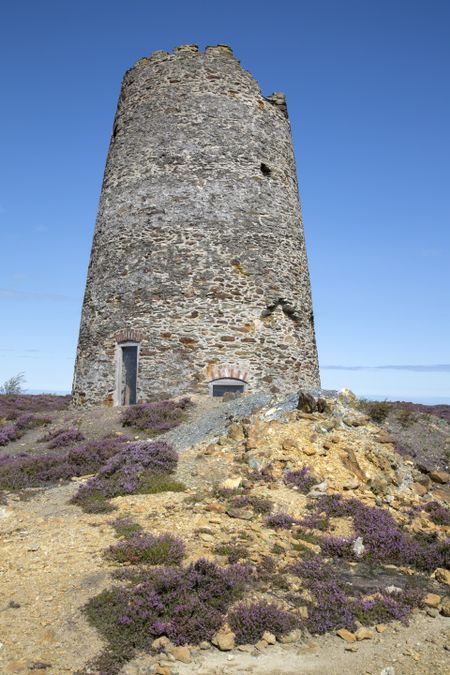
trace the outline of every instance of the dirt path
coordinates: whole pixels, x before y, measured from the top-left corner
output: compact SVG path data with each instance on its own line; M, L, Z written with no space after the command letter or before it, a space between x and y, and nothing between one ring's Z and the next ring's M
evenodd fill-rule
M0 639L3 645L0 651L0 673L73 673L101 649L101 643L95 630L89 627L80 611L84 603L109 583L109 571L100 553L114 539L111 527L101 524L106 518L83 514L80 509L67 503L77 486L73 484L41 492L31 500L25 502L9 500L6 506L1 506L0 529L2 541L1 552L1 564ZM46 669L35 667L40 664L48 665Z

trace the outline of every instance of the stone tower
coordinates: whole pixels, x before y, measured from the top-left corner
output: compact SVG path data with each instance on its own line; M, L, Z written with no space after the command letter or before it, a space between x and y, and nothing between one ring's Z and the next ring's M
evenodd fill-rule
M220 395L226 391L263 390L275 393L320 386L309 278L289 120L283 93L264 97L255 79L243 69L228 46L207 47L202 54L195 45L186 45L168 53L160 51L138 61L124 76L106 165L83 306L73 388L74 404L124 404L193 392Z

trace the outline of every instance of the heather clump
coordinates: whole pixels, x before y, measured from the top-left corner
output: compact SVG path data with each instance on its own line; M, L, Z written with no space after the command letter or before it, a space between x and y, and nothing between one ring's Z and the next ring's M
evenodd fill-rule
M15 424L6 424L0 427L0 446L4 446L13 441L18 439L20 435L17 429Z
M35 395L28 395L22 394L20 395L0 395L0 417L9 420L14 420L24 413L46 413L62 411L68 408L71 400L71 396L48 395L49 394Z
M353 547L354 539L350 539L345 537L340 537L328 536L326 537L322 537L320 541L321 550L326 556L331 557L350 559L354 557Z
M169 430L177 426L185 419L186 414L186 410L191 404L190 398L183 398L177 401L173 400L166 400L139 404L128 407L123 413L121 418L123 426L130 426L152 434L159 434Z
M248 585L252 572L249 566L236 564L224 568L204 559L200 559L185 568L165 567L149 569L141 584L130 581L125 585L104 591L87 603L86 612L91 623L101 631L109 646L108 655L100 658L97 666L102 673L101 665L108 661L109 673L117 673L125 661L129 660L137 650L151 652L152 640L165 635L176 645L197 644L204 640L210 640L223 623L227 611L231 604L240 598Z
M240 603L231 609L227 617L228 622L230 626L235 634L238 644L254 644L263 637L264 632L268 631L279 637L290 632L298 625L298 619L290 613L282 609L275 604L264 601L249 603Z
M361 409L370 417L370 419L376 423L380 424L384 422L392 409L392 404L387 401L377 401L361 400L360 405Z
M315 484L316 485L319 481L313 474L308 466L303 466L301 469L293 471L287 471L284 476L284 481L286 485L293 487L303 494L307 494Z
M248 559L249 555L249 550L244 545L240 544L234 544L231 543L227 544L220 544L215 547L214 551L217 555L226 556L228 563L233 564L238 562L242 560Z
M420 570L431 571L439 566L445 566L448 556L448 544L437 541L426 542L403 531L388 511L380 508L370 507L355 499L344 500L340 495L333 495L320 497L315 503L314 511L315 515L324 513L329 517L348 517L352 519L354 532L357 536L361 537L364 548L360 558L376 562L404 565L409 565ZM344 557L351 548L348 542L341 542L325 537L322 542L324 551L328 554Z
M180 564L185 555L185 545L181 539L169 533L165 533L158 535L142 532L135 532L122 541L110 547L105 555L109 559L119 563L158 565L176 565Z
M120 517L108 522L114 529L117 537L122 538L129 538L130 536L142 531L142 526L135 522L129 517Z
M364 625L370 625L397 620L407 623L413 608L422 606L422 600L425 592L423 588L416 587L411 584L402 590L380 590L367 596L355 590L343 580L340 569L333 563L327 563L320 556L310 555L293 566L291 572L302 579L302 586L308 590L311 599L307 602L308 616L303 623L311 633L321 634L342 628L354 630L358 622Z
M450 509L447 507L435 501L426 503L422 508L428 514L433 523L440 525L446 526L450 525Z
M70 397L46 395L5 394L0 396L0 446L4 446L13 441L17 440L28 430L50 423L51 419L46 416L35 414L45 412L58 411L67 408L70 401Z
M237 508L246 508L250 507L255 513L260 514L268 514L272 511L273 507L273 503L271 500L253 495L242 495L232 498L231 503L232 507Z
M84 436L78 429L72 428L67 430L61 429L56 430L45 435L39 439L39 442L46 442L49 449L54 449L71 445L81 441L86 440Z
M265 521L266 525L274 529L291 529L292 526L298 522L298 521L288 514L284 512L279 512L268 516Z
M96 476L90 479L80 487L72 502L78 504L88 511L94 510L105 505L105 500L121 495L151 492L161 492L164 485L164 479L176 469L178 458L177 452L167 443L160 441L143 441L130 444L110 458L98 471ZM175 490L182 489L180 483L174 483ZM169 480L166 486L170 488L172 484ZM156 483L160 481L158 489Z
M32 454L22 453L14 455L5 455L0 460L0 489L13 490L37 487L43 487L95 472L112 456L121 450L125 442L130 440L126 437L107 437L102 439L87 442L79 446L63 452L49 452Z

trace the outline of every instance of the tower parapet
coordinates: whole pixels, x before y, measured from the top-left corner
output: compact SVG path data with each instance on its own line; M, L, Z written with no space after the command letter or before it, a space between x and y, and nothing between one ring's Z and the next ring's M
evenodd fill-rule
M214 393L213 379L220 380L220 393L227 389L225 373L235 389L242 386L245 390L289 391L299 386L319 386L310 286L289 121L284 94L276 93L264 98L253 76L242 68L228 45L211 46L200 52L197 45L182 45L170 52L158 51L140 60L125 75L114 123L100 200L83 307L73 389L75 404L124 403L192 392Z

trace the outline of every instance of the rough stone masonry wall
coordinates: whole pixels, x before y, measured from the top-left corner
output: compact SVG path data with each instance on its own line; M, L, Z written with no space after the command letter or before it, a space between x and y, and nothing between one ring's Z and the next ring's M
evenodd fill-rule
M137 62L124 76L105 172L83 306L73 390L75 404L114 403L115 399L117 353L122 340L139 342L138 399L145 399L191 392L207 392L207 382L217 377L238 377L247 381L250 390L285 391L301 386L319 386L310 286L289 120L283 94L264 97L255 81L226 46L208 47L203 54L193 45L176 48L173 53L157 52Z

